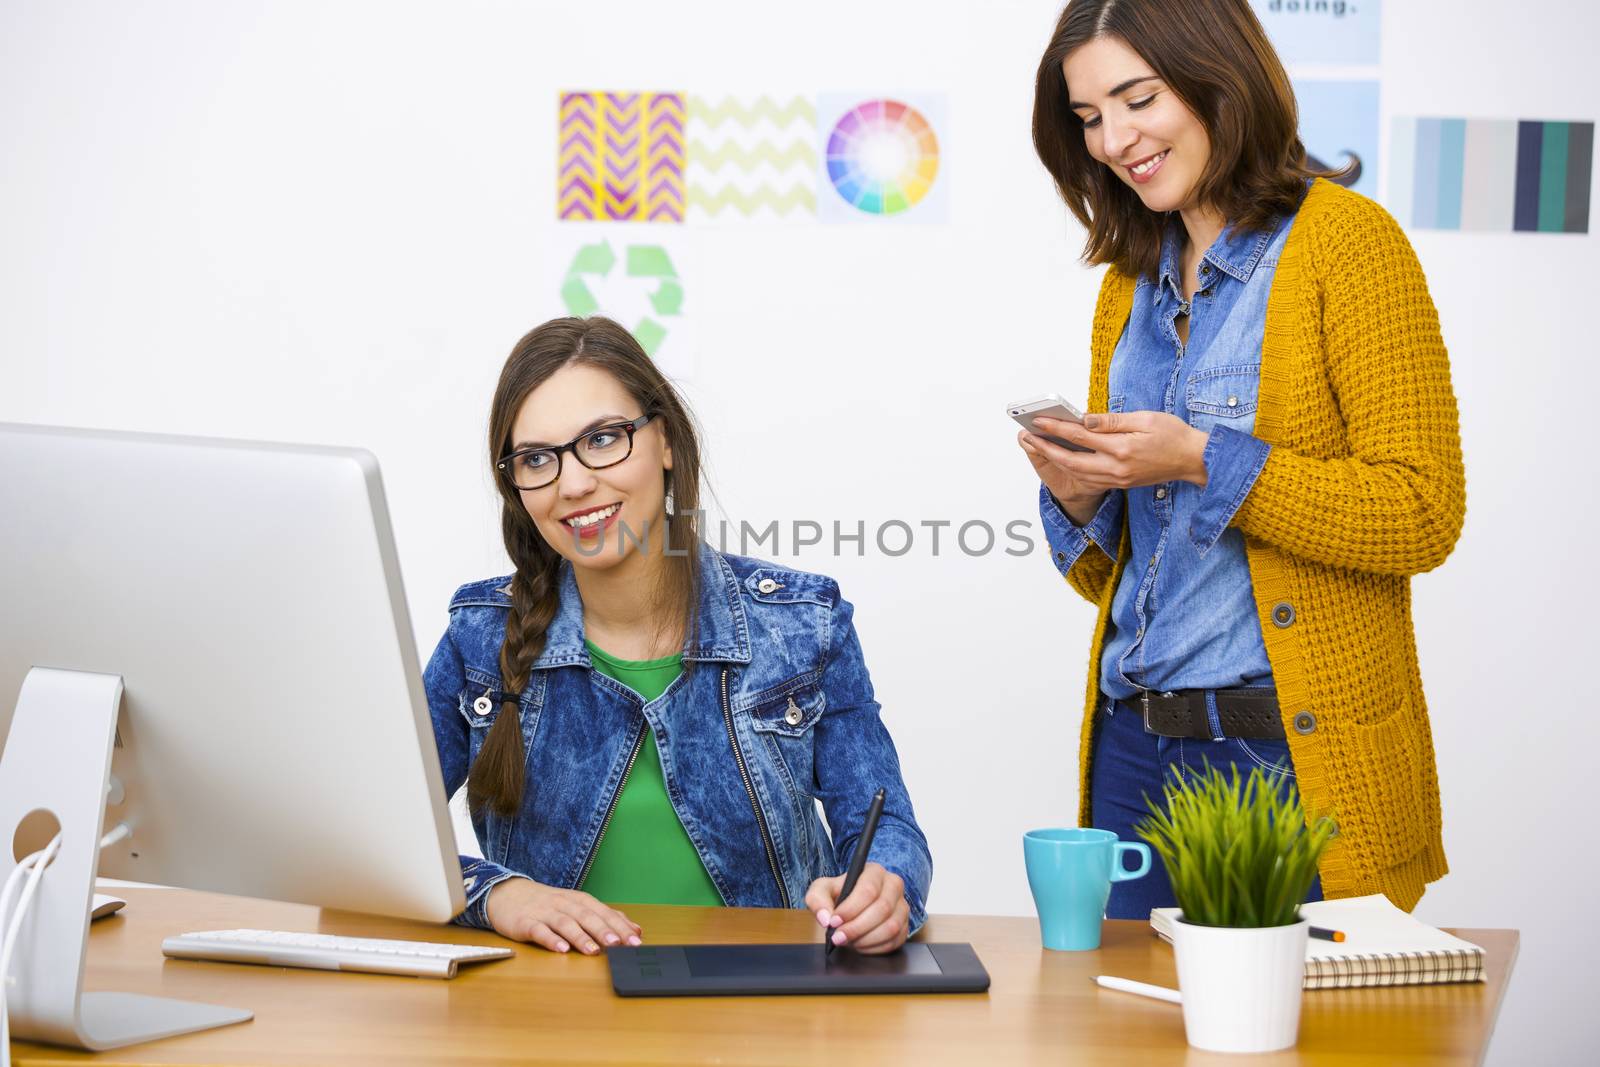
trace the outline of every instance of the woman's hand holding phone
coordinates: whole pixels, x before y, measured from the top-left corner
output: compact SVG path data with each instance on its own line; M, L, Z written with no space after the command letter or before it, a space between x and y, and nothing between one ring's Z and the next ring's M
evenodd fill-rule
M1105 490L1094 488L1082 481L1067 468L1052 461L1042 450L1047 448L1059 453L1074 454L1025 431L1018 434L1019 443L1038 476L1070 519L1080 526L1087 525L1092 519L1105 495ZM1058 426L1057 420L1041 420L1041 431L1045 422Z
M1203 457L1208 434L1165 412L1142 411L1086 415L1083 424L1044 418L1037 420L1038 430L1087 448L1090 452L1071 451L1053 444L1037 434L1021 433L1018 440L1037 473L1072 520L1082 526L1090 521L1107 491L1183 480L1203 487L1207 481Z

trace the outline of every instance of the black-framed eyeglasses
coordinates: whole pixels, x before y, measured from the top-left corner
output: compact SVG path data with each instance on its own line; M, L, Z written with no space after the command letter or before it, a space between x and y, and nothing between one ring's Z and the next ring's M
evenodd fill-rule
M621 463L631 455L635 433L655 417L654 413L647 413L632 421L609 424L590 430L563 445L524 449L508 454L497 461L496 468L519 490L533 490L547 486L559 479L563 453L570 451L580 463L591 470L599 470Z

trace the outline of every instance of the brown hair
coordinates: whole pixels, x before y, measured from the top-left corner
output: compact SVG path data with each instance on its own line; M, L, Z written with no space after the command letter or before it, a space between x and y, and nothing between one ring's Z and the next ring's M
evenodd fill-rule
M659 632L681 632L686 642L694 632L698 603L700 449L693 419L680 396L628 331L608 318L556 318L537 327L518 340L504 366L492 401L488 442L491 469L511 448L512 425L526 397L558 371L575 363L597 367L613 376L663 430L674 459L672 469L663 471L664 486L673 505L666 521L666 554L654 600ZM500 654L501 685L507 698L468 775L468 804L475 814L486 806L506 817L520 809L524 786L524 759L518 702L559 606L559 576L563 558L543 539L510 479L495 473L502 504L501 521L504 544L516 570L510 584L511 605Z
M1141 57L1200 121L1210 140L1210 159L1196 186L1197 200L1221 213L1236 229L1257 230L1298 209L1308 178L1332 175L1311 165L1299 135L1296 103L1288 76L1247 0L1072 0L1063 12L1038 67L1032 129L1035 149L1073 215L1089 230L1082 257L1089 264L1109 263L1127 276L1154 275L1158 268L1165 215L1147 209L1134 191L1089 154L1082 132L1082 121L1071 108L1062 64L1080 46L1104 36L1120 40Z

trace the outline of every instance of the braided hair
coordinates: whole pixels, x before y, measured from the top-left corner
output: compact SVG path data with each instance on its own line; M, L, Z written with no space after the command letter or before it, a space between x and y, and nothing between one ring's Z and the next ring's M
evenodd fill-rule
M683 634L686 642L693 634L698 597L700 450L694 422L681 397L628 331L611 319L600 317L555 319L538 326L519 340L503 367L492 402L488 442L491 470L510 449L514 422L529 394L563 368L581 363L609 372L662 427L673 456L673 468L663 471L664 487L674 506L667 518L665 544L685 551L666 553L653 599L658 630ZM525 761L518 702L559 608L562 556L543 538L511 480L497 473L503 542L516 571L510 583L511 605L498 661L505 702L468 774L468 808L476 815L486 808L506 818L520 810L524 793Z

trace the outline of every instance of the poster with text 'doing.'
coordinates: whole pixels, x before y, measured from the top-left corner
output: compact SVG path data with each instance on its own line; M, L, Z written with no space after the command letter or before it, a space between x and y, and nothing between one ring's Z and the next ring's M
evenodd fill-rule
M1252 0L1252 7L1286 66L1313 65L1376 66L1380 56L1381 0Z

